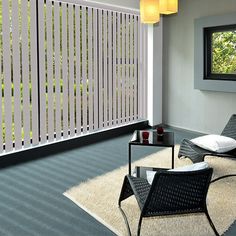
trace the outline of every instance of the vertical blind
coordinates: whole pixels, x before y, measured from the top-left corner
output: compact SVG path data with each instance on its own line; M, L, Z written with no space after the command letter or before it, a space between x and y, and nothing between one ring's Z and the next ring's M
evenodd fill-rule
M3 153L75 137L94 132L132 123L146 118L147 87L146 64L147 59L146 50L146 42L147 28L141 24L138 12L125 9L112 7L101 4L84 1L71 1L65 2L55 1L1 0L2 20L0 24L0 80L1 84L0 99L2 106L0 110L0 152Z

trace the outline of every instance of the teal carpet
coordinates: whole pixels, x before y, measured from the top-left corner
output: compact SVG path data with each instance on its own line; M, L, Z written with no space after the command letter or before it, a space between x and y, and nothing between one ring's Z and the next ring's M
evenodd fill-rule
M32 161L14 166L6 168L0 170L0 236L4 235L23 236L32 235L49 236L91 236L98 236L115 235L105 227L74 204L68 199L61 194L68 189L88 179L105 173L121 166L127 164L128 148L127 144L130 138L131 134L104 141L101 141L95 144L89 145L44 158L35 160L32 156ZM132 155L136 160L159 149L151 147L146 148L140 147L134 147ZM198 135L190 132L175 130L176 143L179 143L184 138L191 138ZM226 236L236 236L236 224L227 231Z

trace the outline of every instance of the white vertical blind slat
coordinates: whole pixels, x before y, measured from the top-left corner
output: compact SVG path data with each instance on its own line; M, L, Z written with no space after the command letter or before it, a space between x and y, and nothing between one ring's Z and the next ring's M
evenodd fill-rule
M121 88L121 67L120 63L121 59L121 28L120 19L121 21L120 15L122 14L118 13L117 24L117 83L118 85L117 100L118 105L117 103L118 110L117 114L118 118L118 125L120 125L121 121Z
M27 10L28 0L22 0L21 5L23 14L22 15L22 72L23 92L23 120L24 140L24 147L29 147L30 145L30 104L29 83L29 59L28 38L28 19Z
M126 59L125 50L125 14L122 14L122 63L121 61L122 74L121 78L122 78L122 107L121 105L122 113L122 123L125 123L125 57Z
M144 35L143 33L144 40L144 44L142 48L143 48L143 54L144 58L143 66L144 69L143 70L144 73L143 78L144 91L143 108L143 118L147 119L147 104L146 106L147 102L147 77L148 75L147 70L147 66L145 66L144 65L147 65L148 61L147 54L147 40L148 42L147 33L147 25L145 25L144 28Z
M81 45L80 40L80 32L81 26L80 28L81 23L80 14L80 8L79 6L75 6L75 15L76 33L76 124L77 136L81 134L81 93L80 89L81 73L81 53L80 49Z
M92 9L90 8L88 8L88 46L88 77L89 89L88 87L89 95L89 132L93 131L94 127L93 129L93 95L94 97L93 90L93 76L92 69L93 65L92 52L92 46L93 48L92 41Z
M103 25L104 29L103 33L104 41L104 101L103 99L104 105L104 128L108 127L107 126L107 119L108 115L107 106L108 99L107 92L107 83L108 85L107 78L107 11L103 11Z
M68 136L68 71L67 52L67 22L67 8L66 4L62 3L62 66L63 86L63 137L65 140Z
M98 51L97 53L98 47L98 39L97 26L98 28L97 19L97 9L93 9L93 42L94 52L93 56L94 68L94 102L93 100L94 106L94 130L97 130L98 128L98 103L99 99L98 92L98 59L97 61L98 55Z
M45 31L44 6L44 1L38 1L38 14L39 18L38 20L40 32L39 30L39 62L40 60L39 67L39 73L40 79L39 77L40 83L40 132L41 144L42 144L46 143L47 139L46 134L46 94L45 87L46 89L45 78L45 50L44 46L45 38Z
M108 11L108 20L107 18L108 24L108 59L108 94L108 104L109 102L108 111L109 109L108 116L108 126L112 126L112 100L113 102L112 95L112 87L113 83L112 72L112 18L111 11Z
M117 39L116 34L116 23L117 19L116 12L113 12L113 125L116 125L117 123L117 75L117 69L116 71L117 66L116 57L117 54L116 49L117 51L116 42Z
M142 50L142 79L141 77L142 83L142 89L143 87L142 96L142 118L146 117L145 116L145 90L146 92L145 80L146 70L144 66L143 65L144 65L146 60L145 49L146 40L145 33L145 27L146 26L142 25L142 32L143 30L142 40L143 44L141 50Z
M87 133L87 127L88 123L87 118L87 110L88 112L87 103L87 62L86 64L87 58L87 40L86 32L87 28L86 19L87 19L86 15L86 11L87 11L86 7L82 7L82 46L82 68L83 86L83 101L82 99L83 105L83 132L84 134Z
M3 122L3 106L1 105L0 108L0 151L2 154L3 150L3 124L2 126ZM3 104L2 93L2 82L3 84L2 78L3 74L2 76L2 49L0 46L0 104L2 104ZM1 36L0 37L0 43L2 43ZM0 28L0 32L2 32L2 28Z
M31 59L30 64L31 62L31 84L32 88L31 90L32 118L32 145L34 146L38 145L39 141L39 128L38 101L38 82L37 61L37 43L36 38L37 40L36 21L36 1L31 1L30 4L30 40L31 52L30 50Z
M46 4L47 12L46 16L47 32L47 82L48 88L47 86L48 104L48 139L51 143L54 139L54 114L53 109L54 105L53 92L53 58L52 51L53 47L52 34L52 2L47 0Z
M145 27L146 26L142 25L142 31L143 33L142 38L142 42L143 44L141 48L142 52L142 75L141 79L142 85L142 102L141 100L142 104L142 118L144 118L145 110L144 104L145 100L145 89L146 91L144 80L145 82L145 69L143 65L145 64L145 53L144 46L146 43L146 39L144 33L145 35Z
M129 85L130 101L130 120L133 121L134 119L134 106L133 108L134 100L133 102L134 96L134 89L133 85L134 77L134 61L133 59L134 51L133 52L134 45L133 41L134 39L133 35L134 31L134 21L133 16L130 16L130 49L130 67L129 65L130 72L130 76L129 81L130 81Z
M103 20L103 15L102 10L98 10L99 16L99 28L98 32L99 48L99 94L99 128L102 129L103 127L103 116L104 118L103 109L103 89L102 91L103 85L103 78L104 80L103 73L103 48L104 48L102 43L103 27L102 28Z
M3 48L3 65L4 87L4 109L5 115L4 119L5 123L5 148L6 152L12 151L13 147L13 145L12 140L13 142L12 133L12 107L11 86L11 65L10 44L10 30L9 5L9 1L7 0L3 0L2 3L2 28L3 34L2 32Z
M138 102L139 106L138 107L138 114L139 118L142 118L142 106L143 94L142 79L141 81L143 73L142 72L142 49L141 47L143 42L142 37L142 26L140 22L140 17L138 17L138 36L139 34L138 41L138 59L139 57L138 64L138 93L139 91Z
M126 47L126 58L125 62L126 74L125 88L126 96L125 94L126 108L126 123L128 123L130 118L130 104L129 89L130 73L129 74L130 59L129 52L130 54L129 46L130 42L129 41L129 15L126 14Z
M68 14L69 38L69 102L70 120L70 137L73 137L75 134L75 128L74 101L74 25L73 16L74 14L73 9L73 5L71 4L69 4L68 9Z
M138 67L137 63L138 64L137 60L138 58L138 49L137 51L138 45L137 46L138 40L138 29L137 18L135 15L134 24L134 119L135 121L138 117L137 114L137 101L138 95L137 93L138 75L137 71Z
M20 44L19 37L19 10L18 1L14 0L12 6L12 15L14 16L12 19L12 39L13 55L12 60L13 58L12 64L13 62L13 72L14 94L14 125L15 131L14 129L15 141L15 149L17 150L22 148L22 137L21 130L22 124L21 126L22 121L21 116L21 97L20 84L21 80L20 71L20 51L19 42ZM0 142L0 147L2 146L2 142ZM1 124L2 126L2 121Z
M61 76L60 71L61 73L61 66L60 57L61 53L60 44L60 11L59 4L58 2L54 2L54 43L55 63L55 126L56 136L56 140L60 140L61 138L61 90L60 86Z

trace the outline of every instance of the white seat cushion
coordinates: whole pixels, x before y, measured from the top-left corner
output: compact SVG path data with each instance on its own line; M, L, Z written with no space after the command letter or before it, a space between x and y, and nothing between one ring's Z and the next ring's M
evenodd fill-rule
M222 153L227 152L236 148L236 140L232 139L232 138L219 135L216 135L213 134L209 135L205 135L191 140L191 142L192 142L196 145L207 150L219 153Z
M171 172L182 171L195 171L203 169L210 167L209 166L207 162L200 162L198 163L197 163L185 166L172 169L167 170ZM152 182L156 173L156 171L146 171L147 179L150 185L151 183L152 185Z

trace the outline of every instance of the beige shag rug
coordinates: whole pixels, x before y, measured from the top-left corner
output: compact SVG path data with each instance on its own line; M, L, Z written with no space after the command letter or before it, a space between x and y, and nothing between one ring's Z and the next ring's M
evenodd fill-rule
M128 166L124 166L106 174L87 181L66 191L64 195L118 235L127 235L126 227L120 211L118 208L118 200L124 177L127 173ZM149 236L153 235L168 236L210 236L214 234L204 214L197 214L191 215L189 214L184 216L175 216L148 218L143 220L141 231L141 235ZM209 213L219 233L222 234L229 228L236 218L236 177L230 177L216 182L210 186L207 199ZM171 165L171 149L165 149L133 163L132 167L137 165L142 166L150 166L165 167L169 168ZM214 174L213 178L227 174L236 173L236 161L231 159L216 157L206 157L205 159L214 170ZM126 213L130 226L132 235L136 235L137 228L140 211L134 197L130 198L122 202L122 207ZM176 155L175 160L175 167L191 164L190 160L186 159L179 160ZM175 152L177 156L179 147L176 145Z

